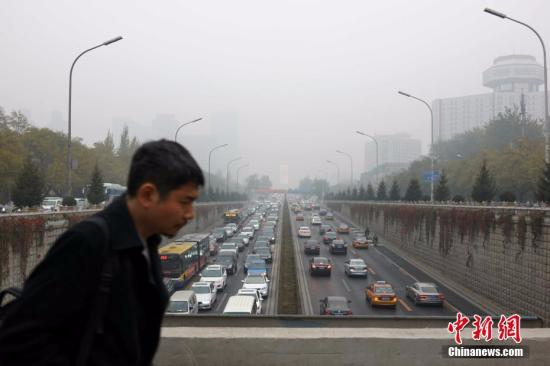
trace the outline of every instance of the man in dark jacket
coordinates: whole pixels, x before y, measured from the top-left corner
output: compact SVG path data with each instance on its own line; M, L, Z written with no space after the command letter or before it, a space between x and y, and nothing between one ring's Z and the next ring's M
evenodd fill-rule
M162 281L157 247L161 239L159 234L172 237L194 216L193 202L198 196L198 188L205 183L201 169L187 150L175 142L161 140L146 143L137 150L132 159L127 186L127 193L116 200L97 215L105 219L108 229L108 241L105 231L97 223L87 220L75 225L59 237L42 262L38 265L25 283L22 296L9 311L0 328L0 365L75 365L97 293L108 245L118 261L108 300L101 321L103 333L93 335L86 365L150 365L159 343L161 322L169 297Z

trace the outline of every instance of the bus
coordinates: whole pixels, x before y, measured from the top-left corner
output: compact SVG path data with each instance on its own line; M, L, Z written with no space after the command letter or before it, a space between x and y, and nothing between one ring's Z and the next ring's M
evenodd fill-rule
M224 224L232 223L239 224L241 220L240 210L238 209L230 209L232 210L225 211L223 216L224 222Z
M205 267L206 263L206 254L209 250L209 241L208 234L189 234L182 237L166 246L160 247L158 251L161 263L161 271L164 278L169 280L173 284L174 290L183 289L195 274L199 273L201 269Z

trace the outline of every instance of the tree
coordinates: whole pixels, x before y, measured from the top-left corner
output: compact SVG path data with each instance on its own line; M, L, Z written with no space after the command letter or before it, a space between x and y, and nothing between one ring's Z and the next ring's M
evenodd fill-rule
M396 180L393 180L389 195L389 199L393 201L399 201L401 198L400 188Z
M374 200L375 198L374 190L370 182L367 187L366 196L366 200Z
M473 187L471 195L473 200L478 202L489 201L495 196L496 192L495 182L492 176L486 166L486 162L484 159L483 161Z
M451 195L449 190L447 177L445 171L443 170L437 187L434 193L434 200L437 201L448 201Z
M359 190L358 193L358 199L361 200L365 200L366 198L366 191L363 186L364 185L361 185Z
M34 163L29 155L26 160L20 174L16 180L14 189L12 193L12 198L16 207L31 207L40 205L43 199L45 186L44 185L44 178L36 164Z
M536 194L536 199L539 201L549 203L550 201L550 163L545 163L544 168L538 182Z
M499 195L499 200L503 202L514 202L517 200L515 195L514 193L509 191L505 191Z
M376 199L382 201L388 200L387 199L386 186L384 181L382 180L379 184L377 190L377 194Z
M360 199L358 197L358 191L356 187L354 187L351 194L351 198L352 200L356 200Z
M418 179L414 178L412 179L411 179L407 188L404 198L407 201L420 201L422 198L422 193Z
M97 164L96 164L92 173L91 182L87 196L89 203L94 204L98 204L106 200L104 185L103 187L103 178L100 170Z
M465 198L463 196L459 195L454 195L452 199L453 202L458 202L456 203L463 202L465 201Z

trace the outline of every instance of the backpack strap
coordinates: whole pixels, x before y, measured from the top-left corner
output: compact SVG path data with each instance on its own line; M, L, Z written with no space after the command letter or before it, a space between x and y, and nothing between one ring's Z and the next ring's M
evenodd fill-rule
M103 267L100 277L98 290L93 299L90 315L86 326L84 335L80 344L76 365L80 366L86 365L88 360L94 337L97 334L102 334L104 330L104 321L105 313L111 292L113 279L118 271L119 265L119 259L117 255L112 249L110 241L110 232L107 223L103 217L99 216L92 216L86 220L92 222L101 228L105 238L104 260Z

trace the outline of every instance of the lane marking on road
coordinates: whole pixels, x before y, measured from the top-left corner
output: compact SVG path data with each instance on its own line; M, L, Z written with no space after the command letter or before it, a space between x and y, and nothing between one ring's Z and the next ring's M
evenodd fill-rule
M356 257L358 255L357 251L353 249L351 249L351 251Z
M342 281L344 285L344 286L348 292L351 292L351 289L345 280L346 279L342 279Z
M219 311L219 307L223 304L227 296L227 292L226 294L225 291L221 298L218 302L215 309L215 312L218 312Z
M446 300L443 301L443 306L456 313L460 312L459 309L454 306Z
M409 306L407 305L405 301L403 301L400 297L398 300L399 302L407 311L411 312L414 310Z
M367 268L367 269L369 273L373 274L371 275L376 275L376 272L370 267Z

